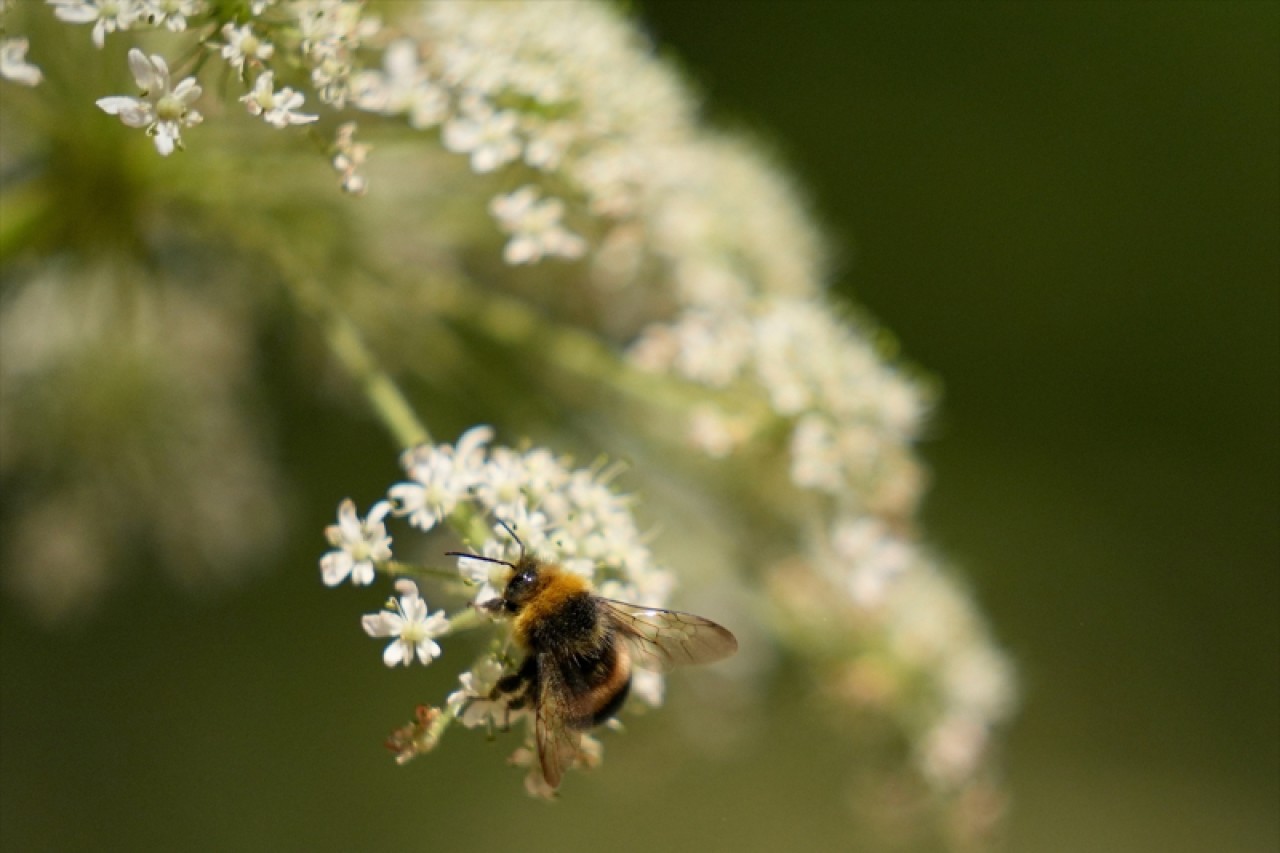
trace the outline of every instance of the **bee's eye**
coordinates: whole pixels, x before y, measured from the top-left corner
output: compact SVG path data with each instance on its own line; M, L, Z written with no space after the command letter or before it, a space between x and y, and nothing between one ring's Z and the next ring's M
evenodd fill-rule
M533 572L526 570L515 574L508 583L507 588L507 594L509 597L513 595L518 595L528 590L532 585L535 579Z

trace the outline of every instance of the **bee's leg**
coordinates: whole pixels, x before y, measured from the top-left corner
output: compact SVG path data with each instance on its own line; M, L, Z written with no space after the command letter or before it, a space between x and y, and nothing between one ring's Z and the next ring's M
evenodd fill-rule
M538 669L536 657L530 654L522 663L517 672L504 677L497 682L489 697L492 701L505 700L504 732L510 730L510 715L512 710L522 710L528 706L538 678Z

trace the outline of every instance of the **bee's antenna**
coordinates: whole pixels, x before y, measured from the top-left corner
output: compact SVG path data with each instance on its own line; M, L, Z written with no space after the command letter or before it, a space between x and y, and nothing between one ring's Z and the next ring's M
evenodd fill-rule
M445 556L452 556L461 557L489 562L506 566L514 570L517 567L511 562L495 558L474 554L462 552L445 552Z
M515 532L513 528L504 521L503 519L495 517L495 521L505 529L517 543L521 549L521 560L523 560L526 550L525 545Z

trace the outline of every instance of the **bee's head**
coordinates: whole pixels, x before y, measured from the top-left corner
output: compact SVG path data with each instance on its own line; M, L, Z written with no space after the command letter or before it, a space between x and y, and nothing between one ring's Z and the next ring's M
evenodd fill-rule
M513 567L513 573L506 585L501 599L506 610L513 613L519 611L535 594L539 586L541 567L537 560L527 556L521 558Z

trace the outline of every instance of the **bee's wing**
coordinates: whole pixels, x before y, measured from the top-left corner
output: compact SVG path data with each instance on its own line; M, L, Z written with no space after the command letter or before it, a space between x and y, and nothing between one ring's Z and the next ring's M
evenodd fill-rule
M714 662L731 656L738 648L737 640L731 632L710 620L688 613L639 606L600 597L602 609L620 636L628 643L634 665L644 669L664 672L676 666Z
M543 653L538 658L540 686L537 701L535 728L537 750L543 778L551 789L558 788L565 768L572 765L580 751L580 729L588 727L575 717L570 702L570 696L558 662L551 655Z

